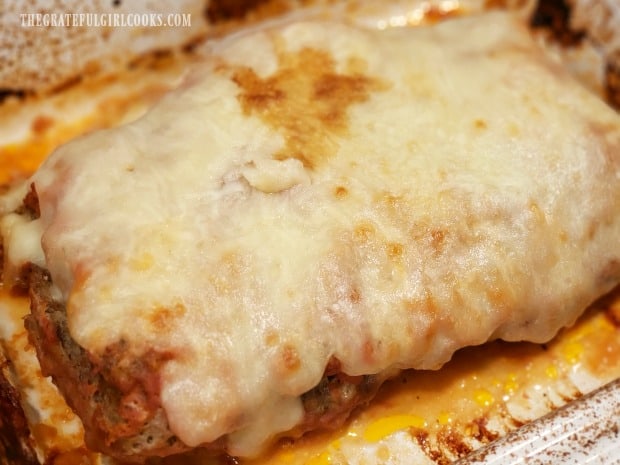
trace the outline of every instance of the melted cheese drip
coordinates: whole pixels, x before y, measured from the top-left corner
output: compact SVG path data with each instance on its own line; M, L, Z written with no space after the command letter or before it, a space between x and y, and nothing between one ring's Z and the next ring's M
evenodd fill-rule
M299 396L317 384L330 357L338 357L346 374L356 375L406 367L435 368L448 361L456 349L493 338L547 340L561 327L571 323L590 301L618 281L612 252L619 249L618 163L619 117L544 60L523 28L506 14L491 14L413 30L372 31L333 23L307 22L235 37L215 46L213 64L201 69L186 84L133 124L76 140L55 152L33 178L41 202L44 260L66 305L70 329L78 343L97 355L120 339L128 341L136 358L150 348L175 355L161 367L162 402L173 430L190 447L228 435L232 454L254 455L270 437L295 426L304 414ZM9 249L20 239L3 228ZM30 259L43 260L33 245Z

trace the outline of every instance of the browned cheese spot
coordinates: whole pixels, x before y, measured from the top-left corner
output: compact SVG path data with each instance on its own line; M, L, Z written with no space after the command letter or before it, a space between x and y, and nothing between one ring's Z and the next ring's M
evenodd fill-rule
M375 233L375 229L373 225L369 223L362 222L355 227L354 232L354 238L356 242L361 243L366 243L370 241L374 237Z
M398 243L389 243L387 248L388 256L392 259L396 259L400 258L403 254L404 247L402 244Z
M401 221L403 215L407 215L411 210L412 206L402 194L391 192L381 192L380 194L375 196L374 201L382 213L387 215L391 219L395 221Z
M362 358L365 362L369 363L373 363L376 359L377 350L371 339L367 339L362 346Z
M277 345L280 339L277 332L274 330L267 330L265 334L265 344L269 347L273 347Z
M217 264L216 270L217 271L210 276L210 282L217 294L222 295L227 295L234 291L234 283L238 282L244 266L240 255L232 251L228 251L223 253Z
M162 307L158 308L149 315L149 321L155 331L162 332L171 327L175 321L182 317L186 312L186 307L179 303L170 308Z
M259 116L266 124L283 135L285 140L285 147L274 155L274 159L281 160L292 158L298 159L308 168L314 168L337 151L337 143L333 140L333 135L346 135L348 128L347 110L351 105L366 101L372 92L386 89L387 85L378 79L370 77L356 70L360 67L358 61L353 61L357 64L350 73L340 73L336 71L334 61L327 52L306 48L294 53L281 53L279 57L279 68L277 72L265 78L259 77L252 68L242 67L236 70L232 79L242 89L238 97L245 114Z
M488 128L488 126L487 122L483 119L476 119L474 122L474 126L476 129L483 130Z
M55 124L54 119L46 115L39 115L32 121L31 125L31 129L34 134L38 135L42 135L48 130Z
M282 365L285 372L295 372L300 368L301 364L297 349L293 346L288 344L283 346L282 351Z
M334 196L337 198L344 198L348 194L348 190L344 187L343 186L339 186L335 188L334 192Z
M441 253L443 249L443 245L444 245L447 233L446 231L439 229L435 229L431 231L431 245L436 252Z

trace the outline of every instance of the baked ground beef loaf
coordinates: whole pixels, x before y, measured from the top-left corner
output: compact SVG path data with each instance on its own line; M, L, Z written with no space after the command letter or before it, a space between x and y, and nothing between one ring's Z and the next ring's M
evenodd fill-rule
M166 353L147 352L139 357L132 355L126 358L126 346L123 341L108 349L102 358L94 357L74 341L67 326L66 308L51 295L51 279L47 271L30 263L23 270L17 292L23 292L22 284L27 283L31 304L31 314L25 319L25 324L40 361L43 374L52 377L70 406L81 414L86 433L86 443L91 448L122 460L139 461L152 456L164 456L182 452L190 449L172 433L160 404L159 392L158 365L167 359ZM354 408L365 403L373 397L383 380L377 376L348 376L342 373L339 361L334 358L328 365L324 377L316 387L303 395L304 419L291 434L298 435L308 430L336 428L342 425ZM31 190L19 210L30 215L38 215L35 190ZM226 451L226 437L204 446L217 454Z
M120 459L133 461L152 456L169 455L190 449L171 432L159 399L158 365L167 355L153 352L137 357L125 358L123 341L108 350L105 360L96 360L73 340L67 327L65 308L51 297L49 273L34 265L29 272L31 314L25 322L32 342L36 349L44 375L51 376L72 408L81 413L87 435L86 442L89 447ZM332 360L324 377L316 387L303 395L305 419L293 433L300 434L307 430L334 428L341 426L353 409L371 399L381 383L381 378L374 376L350 377L340 372L338 360ZM226 451L226 437L204 447L218 453Z
M123 460L141 461L195 449L252 456L274 438L341 424L356 407L368 401L386 378L405 368L425 369L441 367L460 348L493 339L547 341L562 327L572 324L588 304L620 282L618 179L620 137L617 114L574 82L557 63L548 61L519 17L495 12L427 27L381 31L333 21L311 21L272 25L224 40L177 91L164 98L149 114L129 125L80 138L57 150L31 179L21 205L3 218L2 227L9 266L4 282L30 294L31 310L25 324L44 374L50 376L83 424L89 448Z

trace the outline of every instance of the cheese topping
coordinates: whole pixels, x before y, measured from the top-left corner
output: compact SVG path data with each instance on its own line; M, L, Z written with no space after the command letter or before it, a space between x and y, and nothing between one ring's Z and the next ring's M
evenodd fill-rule
M493 339L545 341L574 320L590 302L620 280L620 117L544 58L522 25L506 13L491 13L428 27L379 31L326 22L300 22L237 36L214 45L213 58L144 117L128 125L79 138L56 151L33 177L42 212L35 229L41 231L46 265L66 307L70 331L77 342L97 357L121 339L136 358L150 349L174 355L161 366L161 400L173 431L188 445L197 446L228 434L229 452L240 455L256 454L270 437L294 427L304 417L300 396L318 383L331 356L340 360L344 373L358 375L403 368L437 368L450 359L456 349ZM19 248L20 238L5 219L5 248ZM38 245L29 240L32 261L39 260Z

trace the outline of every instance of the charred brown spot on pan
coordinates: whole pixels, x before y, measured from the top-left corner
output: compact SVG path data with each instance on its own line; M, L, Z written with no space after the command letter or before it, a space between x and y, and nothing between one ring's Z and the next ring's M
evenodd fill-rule
M549 31L552 37L563 46L568 47L579 45L586 35L584 31L571 29L570 22L571 11L565 0L547 0L536 3L538 4L533 14L530 22L532 27Z
M241 89L238 99L245 114L258 116L269 126L284 137L285 147L273 155L274 159L281 160L292 158L298 159L308 168L314 168L335 154L338 145L333 139L333 135L346 135L348 128L348 111L351 106L366 101L373 92L386 89L387 85L380 80L360 72L359 60L351 60L357 64L348 72L341 72L336 69L336 63L327 52L310 48L305 48L295 53L284 52L279 55L279 70L268 77L259 77L252 68L240 67L234 71L232 79Z
M471 435L476 439L482 443L487 443L491 442L495 440L500 436L498 433L491 430L487 427L488 422L488 418L484 417L479 417L472 421L468 428L471 430Z
M209 2L205 12L206 18L211 22L215 23L235 19L242 19L251 11L263 4L271 2L273 0L217 0Z
M459 432L452 428L445 428L438 433L438 442L443 445L455 456L460 458L472 452L472 448L465 440L463 435Z
M9 363L5 361L0 367L0 458L0 463L27 465L37 465L39 462L34 447L31 434L24 411L21 404L19 391L13 387L5 375L5 371L10 369Z
M410 428L409 433L416 442L425 455L431 459L435 463L439 465L446 465L452 461L445 457L443 453L432 444L429 432L424 429L416 428Z

